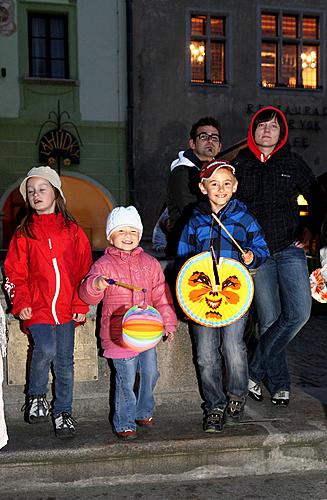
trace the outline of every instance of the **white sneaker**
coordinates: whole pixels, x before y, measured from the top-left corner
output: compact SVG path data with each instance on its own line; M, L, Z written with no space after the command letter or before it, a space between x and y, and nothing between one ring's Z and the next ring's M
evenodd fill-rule
M259 384L250 379L249 378L248 387L248 394L253 400L258 401L258 402L263 400L264 398L262 394L262 390Z
M42 422L48 420L50 407L45 394L41 395L33 395L29 396L27 404L25 409L26 411L26 415L25 417L28 422L32 424Z
M62 412L54 418L54 424L56 437L63 438L75 436L74 435L76 431L74 425L76 422L70 414L66 412Z
M289 404L290 396L290 392L286 390L279 390L281 391L277 391L272 397L271 400L272 404L277 405L282 405L286 406Z

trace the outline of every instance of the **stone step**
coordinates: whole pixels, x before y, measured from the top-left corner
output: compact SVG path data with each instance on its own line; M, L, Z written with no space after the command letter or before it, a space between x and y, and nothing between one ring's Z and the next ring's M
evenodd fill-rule
M327 466L327 430L325 413L322 407L315 399L296 389L289 407L275 408L266 397L261 404L249 400L243 421L239 423L227 423L222 433L211 435L203 433L201 423L201 411L195 404L175 406L161 405L156 410L156 424L150 428L139 428L136 441L121 442L113 434L106 415L90 420L86 416L78 418L78 434L72 439L60 440L55 437L50 423L35 425L14 421L8 422L9 444L1 451L0 472L0 494L26 488L26 477L30 490L62 483L70 484L80 481L84 484L95 484L110 478L110 484L118 484L122 481L127 482L151 481L156 477L171 479L178 477L182 480L205 475L209 477L226 476L234 477L246 474L262 474L310 470L325 470Z

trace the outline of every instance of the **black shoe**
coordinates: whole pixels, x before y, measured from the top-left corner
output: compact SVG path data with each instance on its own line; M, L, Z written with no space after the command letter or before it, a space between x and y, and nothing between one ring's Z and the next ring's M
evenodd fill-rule
M76 422L70 414L66 412L62 412L54 418L54 424L56 437L61 438L73 437L74 436L76 431L74 425Z
M246 399L245 397L239 398L232 397L229 401L226 412L228 418L232 420L241 420L242 416L243 416Z
M212 433L221 432L223 429L224 422L225 418L224 414L224 410L216 409L218 410L213 410L211 411L205 416L203 424L203 429L205 432Z
M24 417L26 421L32 424L48 421L49 417L50 406L46 398L46 394L41 395L32 395L28 396L27 403L23 406L22 410L26 412Z
M264 398L262 394L262 390L259 384L250 379L249 378L248 389L248 395L254 400L258 402L263 400Z
M277 391L272 397L271 400L272 404L282 406L287 406L289 403L290 399L290 395L289 391L283 390L279 390L281 391Z

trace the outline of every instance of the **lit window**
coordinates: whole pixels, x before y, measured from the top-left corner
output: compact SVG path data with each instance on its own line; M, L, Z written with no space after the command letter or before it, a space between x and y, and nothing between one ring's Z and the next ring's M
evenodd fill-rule
M29 76L34 77L42 78L65 79L69 78L68 61L68 28L67 17L63 15L53 15L30 13L28 18L29 32Z
M271 13L263 12L261 15L261 32L262 36L261 47L261 83L263 87L276 87L299 88L315 89L319 87L320 40L319 35L319 16L312 16L301 14Z
M191 15L191 34L189 46L190 53L191 83L202 83L221 84L225 83L225 51L226 39L225 18L208 15Z

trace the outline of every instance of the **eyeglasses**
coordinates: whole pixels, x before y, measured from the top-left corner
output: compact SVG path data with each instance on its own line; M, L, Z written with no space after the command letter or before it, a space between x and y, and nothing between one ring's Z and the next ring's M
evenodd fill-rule
M205 142L210 141L214 143L216 143L220 142L220 136L217 134L209 134L205 132L202 132L198 134L195 136L201 140L201 141Z

